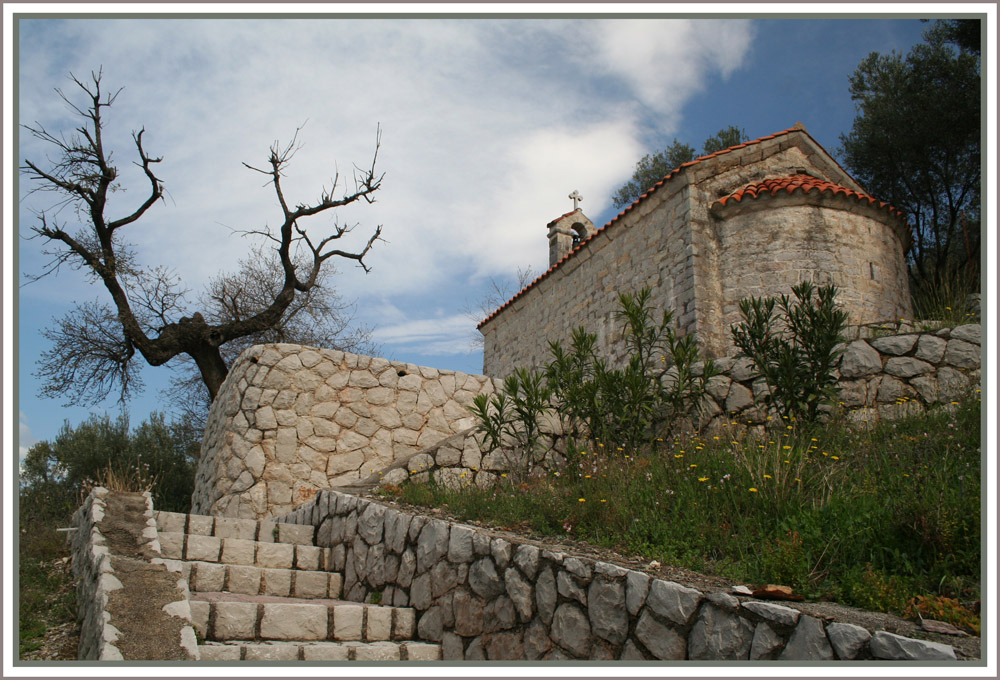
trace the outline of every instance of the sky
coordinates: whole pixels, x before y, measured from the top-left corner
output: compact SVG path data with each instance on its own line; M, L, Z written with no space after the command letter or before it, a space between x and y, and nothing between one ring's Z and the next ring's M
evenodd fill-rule
M288 143L298 127L301 145L282 184L291 203L313 202L339 171L341 180L370 163L378 129L382 134L377 168L386 175L376 201L313 219L308 229L317 234L334 224L356 225L347 245L358 249L378 224L384 235L368 256L369 274L348 261L337 262L336 291L356 305L355 322L372 327L383 357L478 374L483 354L471 344L480 315L473 313L495 281L511 286L519 267L541 273L547 266L546 223L573 208L568 194L580 191L583 211L600 227L615 215L610 196L629 178L638 159L679 139L699 149L706 138L728 125L738 125L753 139L801 124L832 154L855 117L847 78L869 52L909 51L926 27L915 18L594 18L566 15L554 18L255 18L24 18L18 23L15 110L20 122L66 131L79 124L53 88L80 102L68 73L84 78L100 67L106 89L124 87L107 118L106 142L113 147L125 189L111 196L111 216L126 214L145 196L142 180L132 165L131 132L144 127L146 150L164 159L157 169L167 196L126 232L142 263L169 267L193 294L221 271L232 271L253 244L237 233L280 221L272 189L242 164L263 165L272 142ZM18 405L21 454L37 440L53 439L66 419L75 425L92 413L118 413L115 398L88 410L38 396L37 358L48 347L40 331L78 302L107 298L80 273L69 268L24 286L48 262L39 239L29 240L35 211L52 204L52 194L28 194L31 182L20 178L19 239L5 228L6 241L18 251ZM172 371L164 367L144 369L145 392L127 405L135 425L153 410L170 410L161 393ZM18 159L45 160L48 149L23 131L19 136Z

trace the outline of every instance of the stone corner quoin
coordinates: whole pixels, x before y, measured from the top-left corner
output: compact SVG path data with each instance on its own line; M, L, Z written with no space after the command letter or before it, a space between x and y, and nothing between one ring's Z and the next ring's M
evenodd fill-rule
M208 416L193 498L193 512L221 516L260 519L284 514L312 498L318 490L357 482L403 458L474 426L474 419L468 408L477 394L495 392L496 386L489 377L438 369L343 352L290 344L265 344L247 349L235 362Z

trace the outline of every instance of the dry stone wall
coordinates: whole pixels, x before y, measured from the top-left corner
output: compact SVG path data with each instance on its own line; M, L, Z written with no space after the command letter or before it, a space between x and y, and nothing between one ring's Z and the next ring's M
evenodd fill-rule
M360 602L379 592L381 603L413 608L417 613L416 631L420 639L441 643L443 660L766 660L831 661L839 659L887 659L956 660L955 650L949 645L907 638L846 623L827 622L790 607L722 593L707 593L611 564L494 537L475 527L405 513L366 499L333 491L321 491L314 500L279 521L317 526L317 544L330 549L331 569L343 570L345 598Z
M905 332L884 336L885 328L857 327L852 329L855 339L845 345L839 369L840 408L851 422L861 425L898 417L963 398L980 387L981 325L972 324L929 331L905 330L905 323L893 327ZM422 483L431 480L448 487L487 486L517 467L518 462L503 450L490 451L481 434L474 428L447 439L364 480L367 485L398 485L408 481ZM747 358L730 358L715 362L721 373L710 380L707 394L702 406L702 429L707 432L727 431L731 434L767 425L768 411L761 405L766 386ZM557 470L564 461L565 447L558 421L550 417L542 422L543 441L551 450L543 465Z
M342 352L288 344L270 344L251 347L237 359L213 404L203 441L192 505L194 513L258 519L284 514L309 499L320 489L353 483L475 424L468 407L477 394L494 392L496 386L490 378Z

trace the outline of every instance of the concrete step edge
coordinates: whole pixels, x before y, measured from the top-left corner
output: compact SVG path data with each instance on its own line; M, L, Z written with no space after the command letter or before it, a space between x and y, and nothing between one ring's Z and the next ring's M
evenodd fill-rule
M286 641L282 642L248 643L244 642L209 642L199 645L199 651L203 661L377 661L437 661L441 659L441 644L416 641L366 642L351 641L334 642Z
M246 565L166 559L161 562L170 570L182 575L192 592L229 592L247 595L263 595L304 598L339 599L342 594L343 577L341 573L322 570L272 568Z
M311 545L278 542L272 543L236 538L229 538L160 531L157 535L163 559L231 564L269 568L292 568L309 571L325 571L328 564L332 562L330 549Z
M314 545L315 528L311 526L262 520L229 518L161 511L154 511L158 531L184 533L191 535L197 535L254 540L261 542L279 542L308 545Z
M413 640L416 634L416 614L414 609L335 602L268 602L232 600L210 601L193 597L189 602L192 622L195 630L204 640L221 641L297 640L320 641L394 641Z

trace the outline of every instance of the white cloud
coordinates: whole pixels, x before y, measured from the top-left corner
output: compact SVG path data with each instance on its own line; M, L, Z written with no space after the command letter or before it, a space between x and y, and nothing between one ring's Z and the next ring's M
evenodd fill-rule
M379 167L387 173L377 203L340 210L338 222L359 225L347 247L358 248L376 224L384 224L384 239L367 258L374 272L366 276L350 262L339 263L338 291L369 311L398 295L464 287L529 264L541 272L547 263L545 223L572 208L566 194L579 189L588 215L597 215L644 151L649 135L638 122L655 117L668 135L676 126L686 101L711 77L729 74L747 54L751 32L747 21L711 20L349 20L88 20L23 22L20 66L21 116L59 129L75 124L50 90L57 84L69 95L65 73L83 75L103 64L107 86L126 86L110 117L109 140L118 144L118 168L132 173L129 132L145 125L149 151L165 156L156 173L165 181L169 196L127 235L148 261L167 263L194 290L221 269L233 268L248 246L230 230L257 228L280 220L271 187L241 163L263 164L272 141L286 141L304 120L303 145L283 181L290 203L313 201L338 170L349 181L352 165L369 163L378 122L384 133ZM419 322L404 323L391 313L381 322L391 324L383 342L405 344L402 332L413 333L414 346L448 348L446 336L423 337ZM65 278L23 289L22 296L50 303L65 300ZM142 182L112 199L123 212L143 198ZM38 242L22 244L22 266L38 271ZM34 140L22 136L21 157L40 157L44 152ZM454 324L449 331L466 343L468 332ZM329 227L333 217L318 217L311 228Z
M471 346L470 339L475 329L475 324L468 316L460 314L433 318L410 319L376 329L374 336L375 341L385 345L392 349L397 346L405 346L411 351L429 355L469 354L475 351Z
M29 449L39 441L32 435L26 414L22 409L19 413L19 461L22 465Z

